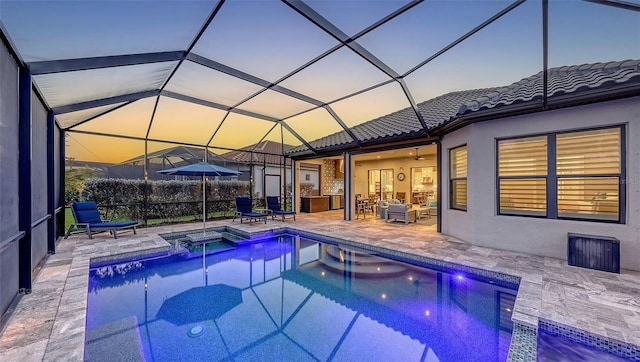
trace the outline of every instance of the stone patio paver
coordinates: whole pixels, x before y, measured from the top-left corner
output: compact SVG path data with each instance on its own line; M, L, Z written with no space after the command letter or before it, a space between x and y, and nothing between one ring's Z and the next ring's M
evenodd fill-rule
M433 218L406 225L402 223L388 223L373 217L351 221L342 220L342 209L323 213L299 214L296 221L268 220L267 224L260 223L242 224L229 220L209 221L207 227L226 226L249 233L273 231L286 227L327 236L454 263L465 267L478 268L515 276L521 279L512 319L518 324L536 329L540 319L616 341L640 347L640 272L624 270L617 274L572 267L562 260L474 246L449 236L437 233L435 225L426 226L423 222L433 223ZM183 224L139 229L138 234L124 233L116 240L103 233L91 240L83 233L57 243L57 253L49 257L34 280L32 293L21 297L0 335L0 361L78 361L83 359L89 265L91 260L107 259L114 256L154 253L168 250L170 245L158 234L198 229L199 223Z

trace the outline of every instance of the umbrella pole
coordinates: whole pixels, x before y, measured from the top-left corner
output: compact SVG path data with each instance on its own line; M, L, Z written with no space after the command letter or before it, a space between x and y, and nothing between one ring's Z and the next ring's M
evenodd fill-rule
M203 236L206 235L206 203L205 199L206 179L204 173L202 176L203 186L202 194L203 200Z

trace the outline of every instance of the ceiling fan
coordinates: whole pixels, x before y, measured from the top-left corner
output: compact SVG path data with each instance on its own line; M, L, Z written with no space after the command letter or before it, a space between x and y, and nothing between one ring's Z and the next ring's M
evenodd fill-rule
M425 158L421 156L419 156L418 151L418 147L415 147L416 151L415 155L414 160L418 161L419 160L424 160Z

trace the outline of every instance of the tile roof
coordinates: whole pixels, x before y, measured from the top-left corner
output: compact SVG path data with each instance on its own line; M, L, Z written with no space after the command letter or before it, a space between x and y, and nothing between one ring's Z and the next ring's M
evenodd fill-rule
M243 148L242 149L222 154L220 156L229 160L241 163L250 163L253 158L253 163L257 163L262 164L265 159L267 164L276 165L280 164L282 161L281 157L283 145L281 143L267 140ZM284 144L285 152L294 146ZM247 152L247 151L260 152L258 153ZM287 160L287 164L289 164L291 160Z
M542 100L543 72L538 73L507 86L451 92L418 104L418 109L426 122L428 131L433 131L463 115L478 111L532 101ZM628 84L637 84L640 88L640 60L626 60L552 68L548 69L548 97L556 97L595 89L602 90ZM360 141L364 143L399 137L420 134L422 128L412 108L406 108L350 128ZM344 130L308 143L317 150L357 145ZM312 153L304 146L299 146L284 152L291 156L296 156Z
M167 148L148 153L146 157L150 163L162 163L162 160L183 160L181 161L176 161L176 165L178 165L200 162L204 160L204 149L196 147L184 146L181 145ZM145 155L142 154L122 162L116 165L139 164L143 164L145 160ZM220 156L210 151L208 151L207 157L210 163L221 158Z
M640 60L627 60L622 61L558 67L549 69L548 74L548 97L570 94L593 89L604 89L632 81L640 84ZM470 112L529 101L542 99L543 87L543 71L505 87L500 87L472 101L461 105L458 114L461 115Z
M406 108L355 126L351 128L355 136L362 142L370 142L387 138L420 134L422 130L421 124L412 108ZM476 89L449 93L418 104L418 108L430 129L434 128L451 118L464 102L471 101L486 93L491 89ZM313 147L319 150L330 147L354 145L356 144L344 130L308 143ZM300 146L285 152L290 155L298 155L310 153L305 146Z

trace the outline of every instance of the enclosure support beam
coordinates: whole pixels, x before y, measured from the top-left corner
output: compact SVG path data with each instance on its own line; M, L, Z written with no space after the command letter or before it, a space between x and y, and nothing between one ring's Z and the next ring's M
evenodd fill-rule
M292 173L291 178L292 188L291 193L292 191L291 204L291 210L296 211L294 212L300 213L299 202L297 202L300 192L299 175L299 162L291 158L291 167Z
M355 201L353 198L354 193L353 186L354 188L353 173L353 167L352 155L348 152L343 153L344 161L344 220L349 221L353 220L354 205L355 207Z
M49 254L55 254L55 245L56 235L55 231L56 227L55 182L55 158L54 160L55 150L54 132L55 122L53 112L49 111L47 114L47 134L46 132L47 144L47 213L52 216L47 220L47 249Z
M62 209L60 215L57 219L58 224L57 227L57 236L63 236L65 232L65 214L66 216L65 208L66 204L65 189L65 174L66 170L65 165L65 150L66 146L65 142L66 132L61 128L59 138L59 181L59 205Z
M143 222L145 226L147 226L148 218L148 160L148 139L145 138L144 146L144 160L145 158L144 167L144 185L143 204L144 202L143 209Z
M19 202L19 229L26 234L19 240L19 292L27 294L31 292L32 284L31 276L32 266L31 258L32 250L32 232L31 221L32 215L31 198L32 192L31 187L31 111L32 79L28 69L26 68L20 68L19 89L19 151L18 155L19 175L18 204Z
M543 59L543 90L542 88L543 94L543 109L546 110L548 109L548 7L548 0L542 0L542 23L543 45L543 53L542 51Z
M169 51L165 52L121 55L71 59L31 62L28 65L33 75L46 74L97 69L153 63L177 61L185 57L185 51Z
M440 139L436 143L436 160L437 164L436 166L438 171L437 174L438 184L441 190L443 183L442 169L443 170L442 160L443 156L442 149L442 145ZM442 225L442 205L443 199L442 192L437 192L437 214L436 218L437 226L437 232L440 233ZM450 186L446 187L450 189Z

